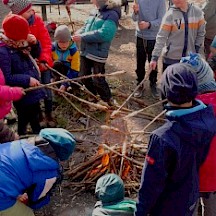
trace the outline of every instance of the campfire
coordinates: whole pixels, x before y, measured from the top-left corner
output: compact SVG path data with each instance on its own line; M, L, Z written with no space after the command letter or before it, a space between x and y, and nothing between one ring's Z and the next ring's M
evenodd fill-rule
M119 175L123 180L125 184L126 193L129 195L132 193L137 192L139 188L142 168L145 157L147 150L147 145L133 144L131 142L131 138L130 134L127 129L125 122L121 117L112 121L112 126L108 126L104 125L100 127L101 133L101 139L96 150L96 154L89 157L83 162L71 167L65 174L69 176L71 181L69 183L62 185L65 187L71 187L74 191L73 196L83 191L89 190L94 188L99 177L107 173L114 173Z

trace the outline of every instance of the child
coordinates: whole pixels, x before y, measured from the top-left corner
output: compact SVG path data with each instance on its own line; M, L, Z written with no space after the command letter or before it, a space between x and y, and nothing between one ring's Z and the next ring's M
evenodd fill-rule
M106 174L98 179L96 186L95 193L98 200L98 201L95 205L92 215L93 216L103 216L107 215L114 216L133 216L136 208L136 202L132 200L126 199L124 197L125 193L124 188L124 184L122 180L118 175L114 174Z
M196 75L197 76L198 84L198 92L200 93L204 93L208 91L215 91L216 89L216 84L213 71L209 65L201 56L201 55L194 53L190 53L190 55L181 59L181 62L184 63L189 66Z
M150 67L154 70L156 68L158 59L161 54L165 45L165 52L163 55L163 72L169 65L180 62L181 58L187 56L190 52L197 53L200 51L200 47L204 44L205 30L205 22L202 10L193 4L194 3L189 4L187 0L171 0L174 4L166 13L162 21L160 29L157 35L156 42L154 49L152 53L152 58L150 63Z
M71 34L68 27L65 25L61 25L56 28L54 35L55 42L53 43L52 50L52 59L54 60L54 64L53 68L60 72L65 78L65 76L70 79L72 79L78 76L78 74L80 67L80 57L79 52L75 43L72 41ZM60 86L60 90L65 91L67 88L69 84L65 83ZM57 74L53 74L53 77L55 77L55 80L60 80L61 77Z
M204 5L205 5L203 9L205 21L206 21L206 28L205 41L204 45L205 49L205 53L207 59L208 58L210 53L210 46L216 34L216 27L215 29L216 23L216 1L214 0L207 0Z
M192 216L195 209L196 203L199 196L199 176L198 174L199 168L204 161L207 155L211 141L216 133L216 122L214 112L211 106L207 106L200 101L195 99L198 92L197 79L195 73L191 72L188 66L182 63L170 65L163 73L161 83L161 90L169 102L166 106L167 111L166 116L169 121L159 128L152 132L149 143L149 147L143 170L137 206L136 216L145 216L149 214L156 216Z
M16 139L18 139L18 135L11 130L7 125L5 125L2 119L9 113L12 107L12 101L15 101L20 100L23 95L24 95L23 88L18 87L14 87L6 86L4 76L1 70L0 71L0 143L3 143L15 140Z
M86 22L83 28L80 29L72 38L74 42L81 42L81 61L80 76L90 75L91 73L96 74L100 73L105 74L105 64L108 57L109 49L118 27L118 21L121 16L121 3L114 0L92 0L92 2L97 8L91 14L89 18ZM113 105L113 102L109 86L104 77L96 77L92 79L83 79L82 81L85 86L95 95L99 94L102 100L108 103L108 105Z
M146 0L138 0L136 4L134 1L132 19L137 22L136 29L136 63L137 85L145 78L146 69L145 68L146 64L146 60L151 61L152 53L156 41L156 37L159 30L162 19L166 11L166 7L165 0L156 0L152 1ZM153 98L158 98L158 94L156 86L157 78L157 69L150 73L149 79L150 83L150 87ZM143 96L144 89L144 85L141 85L139 89L134 93L134 97L139 97Z
M39 136L7 143L0 145L1 156L0 159L0 192L0 215L9 216L34 216L32 209L38 209L49 203L52 190L56 185L56 184L61 182L62 178L62 170L60 162L66 160L70 157L74 150L76 143L72 134L65 130L60 128L50 128L41 130Z
M36 14L35 13L32 7L32 5L31 1L27 0L3 0L3 3L8 6L13 14L21 15L23 17L28 21L29 25L30 34L34 35L39 42L40 42L41 48L41 52L39 56L36 58L38 58L38 62L41 73L41 83L46 84L50 83L51 79L51 73L46 66L47 63L52 68L53 64L51 52L52 48L51 39L47 29L41 17ZM52 115L52 93L50 89L47 88L45 89L46 93L46 98L44 99L45 111L45 119L41 116L41 120L44 126L55 127L56 125Z
M40 53L40 44L33 35L29 34L29 28L28 23L23 17L14 14L10 14L4 18L2 25L5 35L2 35L1 40L2 42L0 48L0 67L4 75L7 85L14 86L19 86L23 88L34 87L40 85L39 76L39 72L37 68L37 64L31 56L38 57ZM40 100L44 98L45 94L43 89L39 89L27 92L25 96L20 100L14 103L14 107L16 108L18 117L18 134L22 135L26 134L27 124L30 123L34 134L38 134L40 130L39 120L40 106ZM32 51L29 54L29 49Z

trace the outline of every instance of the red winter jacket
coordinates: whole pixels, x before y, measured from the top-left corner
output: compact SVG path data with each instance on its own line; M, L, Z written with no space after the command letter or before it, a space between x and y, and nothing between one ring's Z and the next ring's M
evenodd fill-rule
M18 87L14 87L6 86L5 83L5 79L2 71L0 69L0 119L3 119L10 111L12 107L12 101L14 101L18 100L22 97L23 93L22 92L22 88Z
M35 15L35 20L33 24L34 25L30 25L30 33L34 35L39 42L40 42L41 46L42 49L41 54L39 58L39 61L43 61L47 62L50 67L54 66L53 65L52 56L51 50L52 52L52 45L50 36L46 27L41 17L36 14Z
M212 192L216 191L216 136L214 136L213 141L212 139L209 151L209 152L205 161L201 167L200 170L200 192ZM204 102L203 103L212 105L215 113L216 113L216 92L212 92L214 93L208 93L200 95L197 98Z

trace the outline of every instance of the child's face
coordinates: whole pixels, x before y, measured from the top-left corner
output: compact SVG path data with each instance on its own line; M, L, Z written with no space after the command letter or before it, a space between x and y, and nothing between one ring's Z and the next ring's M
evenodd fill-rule
M27 11L20 15L23 17L27 20L33 15L34 15L34 10L32 8L31 6Z
M181 9L184 8L187 3L187 0L172 0L172 1L175 5L176 7Z
M62 42L60 41L59 40L58 45L60 49L65 51L65 49L66 51L69 46L70 42L71 41L66 42Z

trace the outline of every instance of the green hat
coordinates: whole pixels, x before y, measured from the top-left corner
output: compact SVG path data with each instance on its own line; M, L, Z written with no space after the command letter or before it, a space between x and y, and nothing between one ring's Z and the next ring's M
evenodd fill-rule
M95 193L98 199L102 202L103 206L117 204L115 203L121 202L124 198L125 193L124 188L124 184L122 180L118 175L114 174L107 174L99 178L96 184L96 186Z
M45 128L40 131L39 136L40 136L49 142L52 147L54 150L57 156L60 160L61 161L67 160L73 152L75 147L76 143L74 136L68 131L62 128Z

